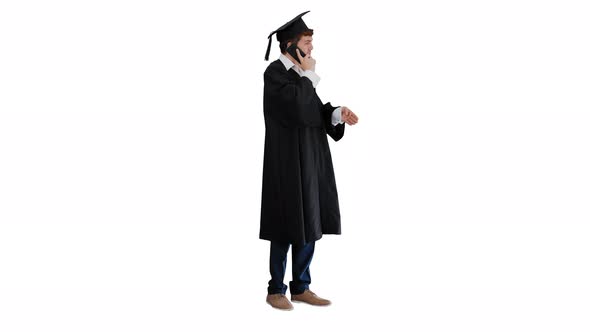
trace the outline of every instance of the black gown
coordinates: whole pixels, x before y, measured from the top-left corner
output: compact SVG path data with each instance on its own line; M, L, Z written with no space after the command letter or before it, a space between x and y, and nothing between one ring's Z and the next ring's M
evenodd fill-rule
M341 228L339 204L331 155L327 139L327 134L336 142L344 136L345 124L331 125L331 115L335 108L329 103L323 104L317 94L309 78L300 76L293 69L287 70L279 59L269 65L264 74L264 101L265 137L260 232L259 237L266 240L284 242L299 245L320 239L323 234L341 234Z

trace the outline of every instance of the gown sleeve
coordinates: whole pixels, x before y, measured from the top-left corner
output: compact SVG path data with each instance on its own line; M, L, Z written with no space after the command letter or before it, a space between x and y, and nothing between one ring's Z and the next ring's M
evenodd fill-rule
M322 106L322 114L324 122L324 126L327 134L335 141L339 141L343 137L345 129L345 123L338 124L334 126L331 121L332 113L337 107L332 106L330 101Z
M264 92L264 103L265 110L268 110L268 115L286 127L322 127L322 113L318 110L316 93L311 81L308 77L303 77L296 79L290 76L288 72L278 67L269 66L264 75L264 81L265 85Z

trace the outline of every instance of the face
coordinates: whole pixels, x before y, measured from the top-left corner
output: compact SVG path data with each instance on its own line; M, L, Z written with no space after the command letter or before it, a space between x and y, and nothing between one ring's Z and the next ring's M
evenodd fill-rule
M312 42L313 40L312 36L303 36L296 45L306 54L311 54L312 50L313 50L313 46Z

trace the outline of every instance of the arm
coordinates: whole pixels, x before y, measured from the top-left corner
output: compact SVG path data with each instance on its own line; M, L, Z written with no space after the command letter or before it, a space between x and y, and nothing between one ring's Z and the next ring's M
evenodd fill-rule
M340 108L332 106L330 102L322 106L322 112L324 120L324 126L328 135L335 141L339 141L343 137L345 129L345 125L342 121L339 124L333 125L332 118L333 120L333 113L335 110L340 111Z
M316 88L320 80L320 77L313 71L309 70L305 70L302 76L305 77L309 78L312 83L313 87Z
M284 68L269 66L264 75L264 107L269 113L267 114L286 127L322 127L322 122L321 115L318 109L316 93L311 80L307 77L293 78Z
M338 107L332 112L331 121L332 125L334 126L338 124L344 123L344 121L342 119L342 107Z

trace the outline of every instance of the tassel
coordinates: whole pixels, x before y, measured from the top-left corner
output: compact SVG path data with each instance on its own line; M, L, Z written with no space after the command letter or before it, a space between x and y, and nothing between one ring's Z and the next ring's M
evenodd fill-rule
M269 40L267 50L265 56L265 61L268 61L271 47L272 43L272 33L268 38Z

